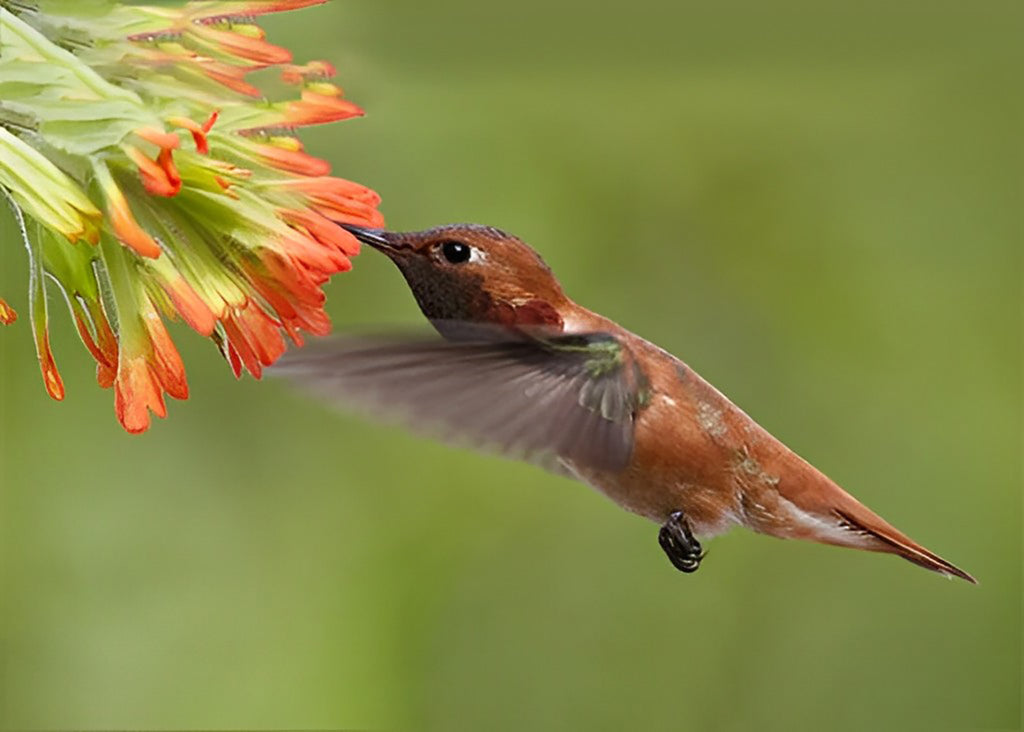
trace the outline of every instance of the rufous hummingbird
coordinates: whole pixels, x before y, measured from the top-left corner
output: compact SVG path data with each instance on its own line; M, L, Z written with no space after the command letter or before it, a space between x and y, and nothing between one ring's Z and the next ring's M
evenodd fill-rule
M571 301L541 257L520 239L491 227L463 223L408 234L346 226L360 240L387 255L401 270L418 304L442 338L344 337L319 343L288 355L279 369L322 396L343 405L395 412L417 427L433 427L445 436L534 462L595 487L625 509L660 524L659 543L674 566L685 573L697 570L704 555L700 542L739 524L762 534L895 554L930 570L976 582L968 574L907 537L781 443L679 359L619 325Z

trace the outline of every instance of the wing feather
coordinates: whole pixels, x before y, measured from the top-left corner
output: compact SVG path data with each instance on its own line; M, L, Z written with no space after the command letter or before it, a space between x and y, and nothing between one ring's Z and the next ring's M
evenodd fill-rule
M271 373L289 376L310 392L342 408L389 414L420 431L432 432L446 439L556 468L567 462L579 468L616 471L625 467L632 455L634 419L643 401L638 370L621 343L608 333L536 338L504 332L457 341L419 338L343 337L319 342L287 355Z

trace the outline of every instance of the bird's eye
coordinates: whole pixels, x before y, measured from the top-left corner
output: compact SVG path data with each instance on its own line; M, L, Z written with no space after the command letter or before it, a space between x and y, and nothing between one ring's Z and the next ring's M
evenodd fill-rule
M445 241L440 244L441 253L449 263L456 264L464 263L471 258L472 250L470 246L462 242L454 241Z

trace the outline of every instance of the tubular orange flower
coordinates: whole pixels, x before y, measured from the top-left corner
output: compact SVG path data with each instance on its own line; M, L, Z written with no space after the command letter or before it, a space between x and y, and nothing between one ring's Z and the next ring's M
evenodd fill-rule
M95 168L96 178L105 197L107 215L112 232L121 242L145 257L158 257L161 251L159 246L151 235L140 227L135 218L124 194L114 180L106 165L100 161ZM147 171L141 171L144 184L152 192L156 184L147 179Z
M201 125L186 117L170 117L166 120L170 125L183 128L189 131L193 138L197 151L201 154L206 155L209 151L208 141L206 135L210 130L215 122L219 114L218 110L213 110L205 122Z
M173 165L173 161L168 150L162 149L157 161L151 160L137 148L131 145L123 145L122 149L128 157L138 168L142 182L147 191L155 195L170 197L174 196L180 191L182 182Z
M162 148L173 149L177 148L180 143L178 136L152 127L145 127L135 130L135 134L147 141L152 143Z
M7 325L14 323L17 319L17 312L12 308L0 297L0 323Z
M253 153L263 162L281 170L306 176L323 176L330 172L330 166L326 161L307 154L299 147L291 149L280 143L273 144L253 144Z
M97 383L114 389L116 416L130 433L148 429L151 414L166 416L165 396L188 398L184 366L163 322L176 317L215 342L237 377L244 369L257 378L293 343L302 345L302 331L320 335L330 330L321 287L333 275L349 269L359 244L340 224L382 226L378 196L368 188L330 175L328 163L307 153L293 131L298 127L341 120L363 114L331 81L336 69L325 61L293 65L291 52L268 41L254 19L265 14L317 5L325 0L205 0L147 6L113 0L94 0L85 13L63 0L0 0L0 189L15 212L30 260L30 318L46 391L59 400L65 391L49 345L47 287L61 291L83 344L97 363ZM253 101L263 93L246 78L250 71L277 65L285 82L300 86L299 99ZM0 299L0 323L13 323L17 314Z
M286 63L292 60L292 55L287 49L268 43L260 37L248 36L241 34L235 29L228 31L218 30L208 23L200 23L191 28L192 32L204 47L223 50L240 58L251 60L255 65L266 66Z
M333 122L363 115L363 110L356 105L340 97L341 90L331 85L321 85L329 87L332 91L326 94L324 90L316 90L304 89L301 94L301 100L289 102L285 105L283 120L286 126L300 126Z

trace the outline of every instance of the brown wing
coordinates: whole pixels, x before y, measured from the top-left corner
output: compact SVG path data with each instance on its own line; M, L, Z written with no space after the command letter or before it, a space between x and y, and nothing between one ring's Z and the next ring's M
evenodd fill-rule
M520 334L459 340L344 337L320 342L289 354L270 372L288 376L311 392L343 408L395 415L414 428L439 433L441 437L555 468L566 460L581 469L616 470L626 467L633 449L635 415L645 399L646 379L616 337L606 333L534 338Z

